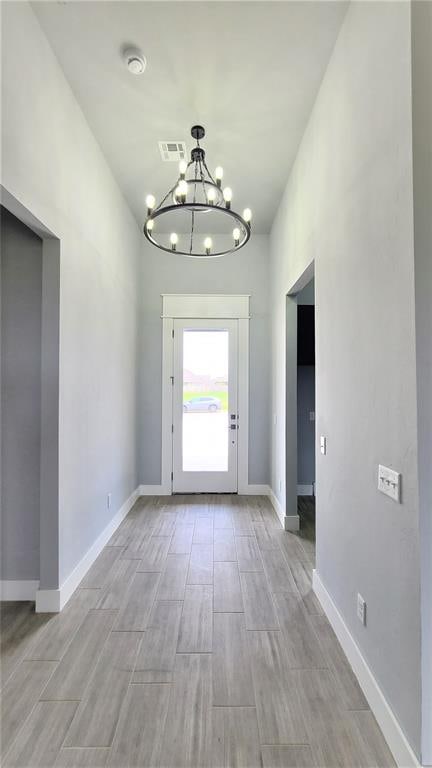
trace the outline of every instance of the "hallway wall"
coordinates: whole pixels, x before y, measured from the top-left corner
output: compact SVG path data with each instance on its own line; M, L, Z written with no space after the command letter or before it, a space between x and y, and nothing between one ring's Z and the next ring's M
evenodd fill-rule
M2 185L60 239L60 370L59 483L59 566L43 588L55 588L65 580L137 485L136 437L137 311L137 271L142 237L94 137L29 4L24 2L2 4L2 118L3 122ZM23 72L16 68L16 61L30 62ZM112 506L107 508L107 493L112 493Z
M352 3L349 7L312 112L271 233L271 272L273 411L277 417L271 448L272 488L283 504L285 488L278 494L279 480L284 484L285 452L285 296L307 267L315 260L316 318L317 436L327 436L327 456L317 453L317 571L352 634L415 752L420 753L420 597L415 356L410 8L408 3ZM403 502L399 506L377 491L378 463L396 468L403 476ZM367 628L356 617L357 591L367 600Z
M269 342L268 267L269 263L268 236L253 234L249 243L237 253L207 261L202 261L168 253L162 253L145 241L143 246L142 261L140 318L140 399L139 426L140 442L139 479L142 484L161 484L161 400L162 346L161 293L182 293L251 294L250 349L249 483L269 484Z
M1 547L1 580L39 580L40 466L41 416L41 318L42 296L42 240L3 208L0 212L1 230L0 269L1 301Z
M432 453L432 235L432 156L431 147L432 125L432 4L415 2L412 6L412 39L413 55L412 78L413 100L413 165L414 187L414 241L415 263L416 319L417 388L420 532L422 567L422 679L423 723L422 756L424 765L432 765L432 478L430 469Z

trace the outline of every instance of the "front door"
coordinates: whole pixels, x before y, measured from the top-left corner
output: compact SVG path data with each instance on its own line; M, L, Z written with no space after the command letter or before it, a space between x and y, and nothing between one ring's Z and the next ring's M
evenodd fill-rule
M237 422L238 320L197 320L174 320L174 376L173 399L173 492L187 493L202 492L212 493L237 491Z

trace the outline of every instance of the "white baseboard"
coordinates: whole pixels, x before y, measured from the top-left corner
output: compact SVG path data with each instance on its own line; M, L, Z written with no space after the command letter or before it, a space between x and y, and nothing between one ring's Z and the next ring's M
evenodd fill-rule
M282 525L284 528L285 511L274 493L271 487L269 485L269 489L268 496L270 501Z
M132 507L140 494L138 487L121 507L84 556L64 582L59 589L42 590L38 589L36 593L36 612L41 612L54 613L62 610L95 560Z
M298 484L297 487L297 495L300 496L312 496L314 495L313 490L313 484Z
M300 520L298 515L292 515L288 516L285 514L285 510L273 491L269 485L268 492L268 496L274 508L284 530L289 531L298 531L300 528Z
M62 602L61 588L57 589L46 589L48 590L38 589L36 593L35 613L57 613L61 611L67 601Z
M239 495L254 495L269 496L270 489L267 484L249 484L243 487L239 487L238 492Z
M172 491L171 488L166 488L162 485L140 485L138 491L139 491L139 495L143 496L147 496L151 495L160 496L172 495Z
M300 520L299 515L293 515L291 516L284 516L284 529L287 531L300 531Z
M35 580L4 580L0 582L0 600L5 601L34 601L35 599L36 592L39 586L39 581Z
M316 570L313 570L313 588L348 659L388 745L399 768L420 768L420 765L380 687L344 620Z

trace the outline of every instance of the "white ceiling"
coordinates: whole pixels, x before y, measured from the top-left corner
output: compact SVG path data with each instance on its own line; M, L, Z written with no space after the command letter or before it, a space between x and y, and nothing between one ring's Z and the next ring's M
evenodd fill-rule
M185 140L189 149L193 146L189 128L196 122L205 125L207 135L203 143L211 171L219 164L225 168L224 182L233 188L233 208L252 207L255 231L268 233L346 9L346 3L329 1L309 2L236 2L232 0L225 2L103 2L36 2L32 5L90 125L135 216L140 224L145 216L145 196L150 191L159 199L176 180L177 164L161 162L158 140ZM140 76L129 75L120 53L125 43L140 47L148 61L146 72Z

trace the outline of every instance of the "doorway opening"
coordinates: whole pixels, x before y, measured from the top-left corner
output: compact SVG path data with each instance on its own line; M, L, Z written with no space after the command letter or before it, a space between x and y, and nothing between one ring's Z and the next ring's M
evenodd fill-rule
M0 270L1 276L1 447L2 566L1 579L11 589L10 583L20 586L24 596L29 592L35 594L39 581L40 541L40 477L41 455L41 336L43 243L41 238L2 206L0 212L1 244Z
M59 609L57 593L53 606L52 595L59 587L59 353L60 327L60 239L1 185L2 273L2 407L1 411L2 453L2 556L1 596L3 600L36 600L36 611L46 612ZM32 493L23 497L23 487Z
M315 425L315 307L314 280L312 279L297 295L297 501L301 536L315 541L315 466L316 462L315 451L316 442Z

